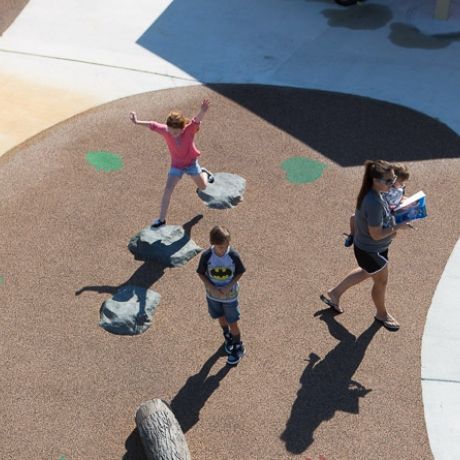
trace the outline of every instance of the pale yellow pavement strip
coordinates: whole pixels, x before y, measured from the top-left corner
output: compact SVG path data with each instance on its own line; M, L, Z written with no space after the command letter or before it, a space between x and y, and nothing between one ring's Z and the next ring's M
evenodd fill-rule
M49 87L0 72L0 156L35 135L59 122L102 103L95 98L60 88Z

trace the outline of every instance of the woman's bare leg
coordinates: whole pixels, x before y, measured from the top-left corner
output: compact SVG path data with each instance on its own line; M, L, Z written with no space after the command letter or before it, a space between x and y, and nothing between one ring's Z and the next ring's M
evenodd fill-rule
M341 297L348 289L358 284L367 279L371 276L366 271L359 267L350 272L337 286L332 289L327 291L330 299L334 304L338 305Z
M384 266L386 267L377 273L373 274L372 277L374 284L371 292L373 301L375 305L377 312L376 316L378 319L385 320L391 319L391 320L395 321L394 319L388 312L385 305L385 301L386 289L388 281L388 266Z

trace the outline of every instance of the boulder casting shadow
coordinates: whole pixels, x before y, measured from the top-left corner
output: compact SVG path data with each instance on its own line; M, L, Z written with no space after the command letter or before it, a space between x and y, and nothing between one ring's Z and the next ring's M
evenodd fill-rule
M165 225L158 228L147 227L142 230L130 240L128 247L129 251L133 254L136 260L154 261L166 267L179 267L184 265L202 250L191 238L184 228L178 225Z
M121 335L137 335L143 333L151 326L153 319L153 314L160 301L160 295L155 291L136 286L126 285L120 288L111 299L106 300L102 305L100 311L100 327L114 334Z
M213 175L215 179L212 184L208 184L205 190L197 190L198 195L203 202L210 208L217 209L224 209L233 208L242 201L246 186L246 180L238 175L227 173L217 173Z

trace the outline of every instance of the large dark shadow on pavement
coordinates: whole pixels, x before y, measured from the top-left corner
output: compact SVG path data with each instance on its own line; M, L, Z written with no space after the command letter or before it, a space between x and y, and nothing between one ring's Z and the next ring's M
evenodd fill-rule
M0 0L0 36L9 28L14 21L19 15L27 4L29 0Z
M260 85L207 85L213 90L245 107L270 123L278 127L342 166L351 166L362 165L365 160L371 158L384 158L389 161L416 161L459 157L460 147L460 136L444 124L417 111L398 105L363 97L323 91Z
M301 387L298 392L284 431L281 436L289 452L299 454L303 452L313 443L315 430L319 427L322 422L329 420L333 417L336 411L342 411L354 414L359 414L359 398L365 397L371 391L352 378L362 361L367 348L380 326L375 322L357 338L335 320L335 315L330 309L318 311L315 315L325 322L331 335L338 340L339 344L322 359L314 353L310 353L309 362L300 379Z
M247 81L248 75L264 75L283 66L287 55L279 50L294 50L300 46L319 46L315 38L322 29L306 30L306 19L312 14L328 16L331 26L353 29L377 29L386 25L392 18L392 12L387 7L371 3L346 9L329 2L330 8L321 10L322 5L314 7L314 3L279 2L279 8L273 6L267 7L265 0L242 1L221 2L214 8L209 8L209 0L174 0L158 18L137 40L138 45L170 62L202 82L220 82L225 69L229 69L233 79ZM342 166L356 166L371 158L384 158L390 161L411 161L458 157L460 149L460 137L445 125L423 114L404 107L368 98L338 93L268 86L208 84L211 89L234 101L263 119L283 130ZM280 32L288 23L291 33Z

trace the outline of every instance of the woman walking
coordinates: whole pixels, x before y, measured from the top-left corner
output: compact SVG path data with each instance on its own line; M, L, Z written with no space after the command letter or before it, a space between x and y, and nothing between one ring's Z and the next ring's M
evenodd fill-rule
M398 230L403 230L411 228L407 223L394 225L390 209L382 194L388 192L391 187L397 179L390 163L382 160L369 161L365 161L365 171L361 188L357 198L355 218L354 252L358 267L349 273L337 286L327 291L327 296L320 295L322 301L339 313L343 312L340 302L341 296L351 287L367 279L372 277L373 285L371 293L376 309L375 319L380 322L388 329L394 331L399 330L399 325L395 318L387 311L385 303L385 296L388 278L388 249Z

